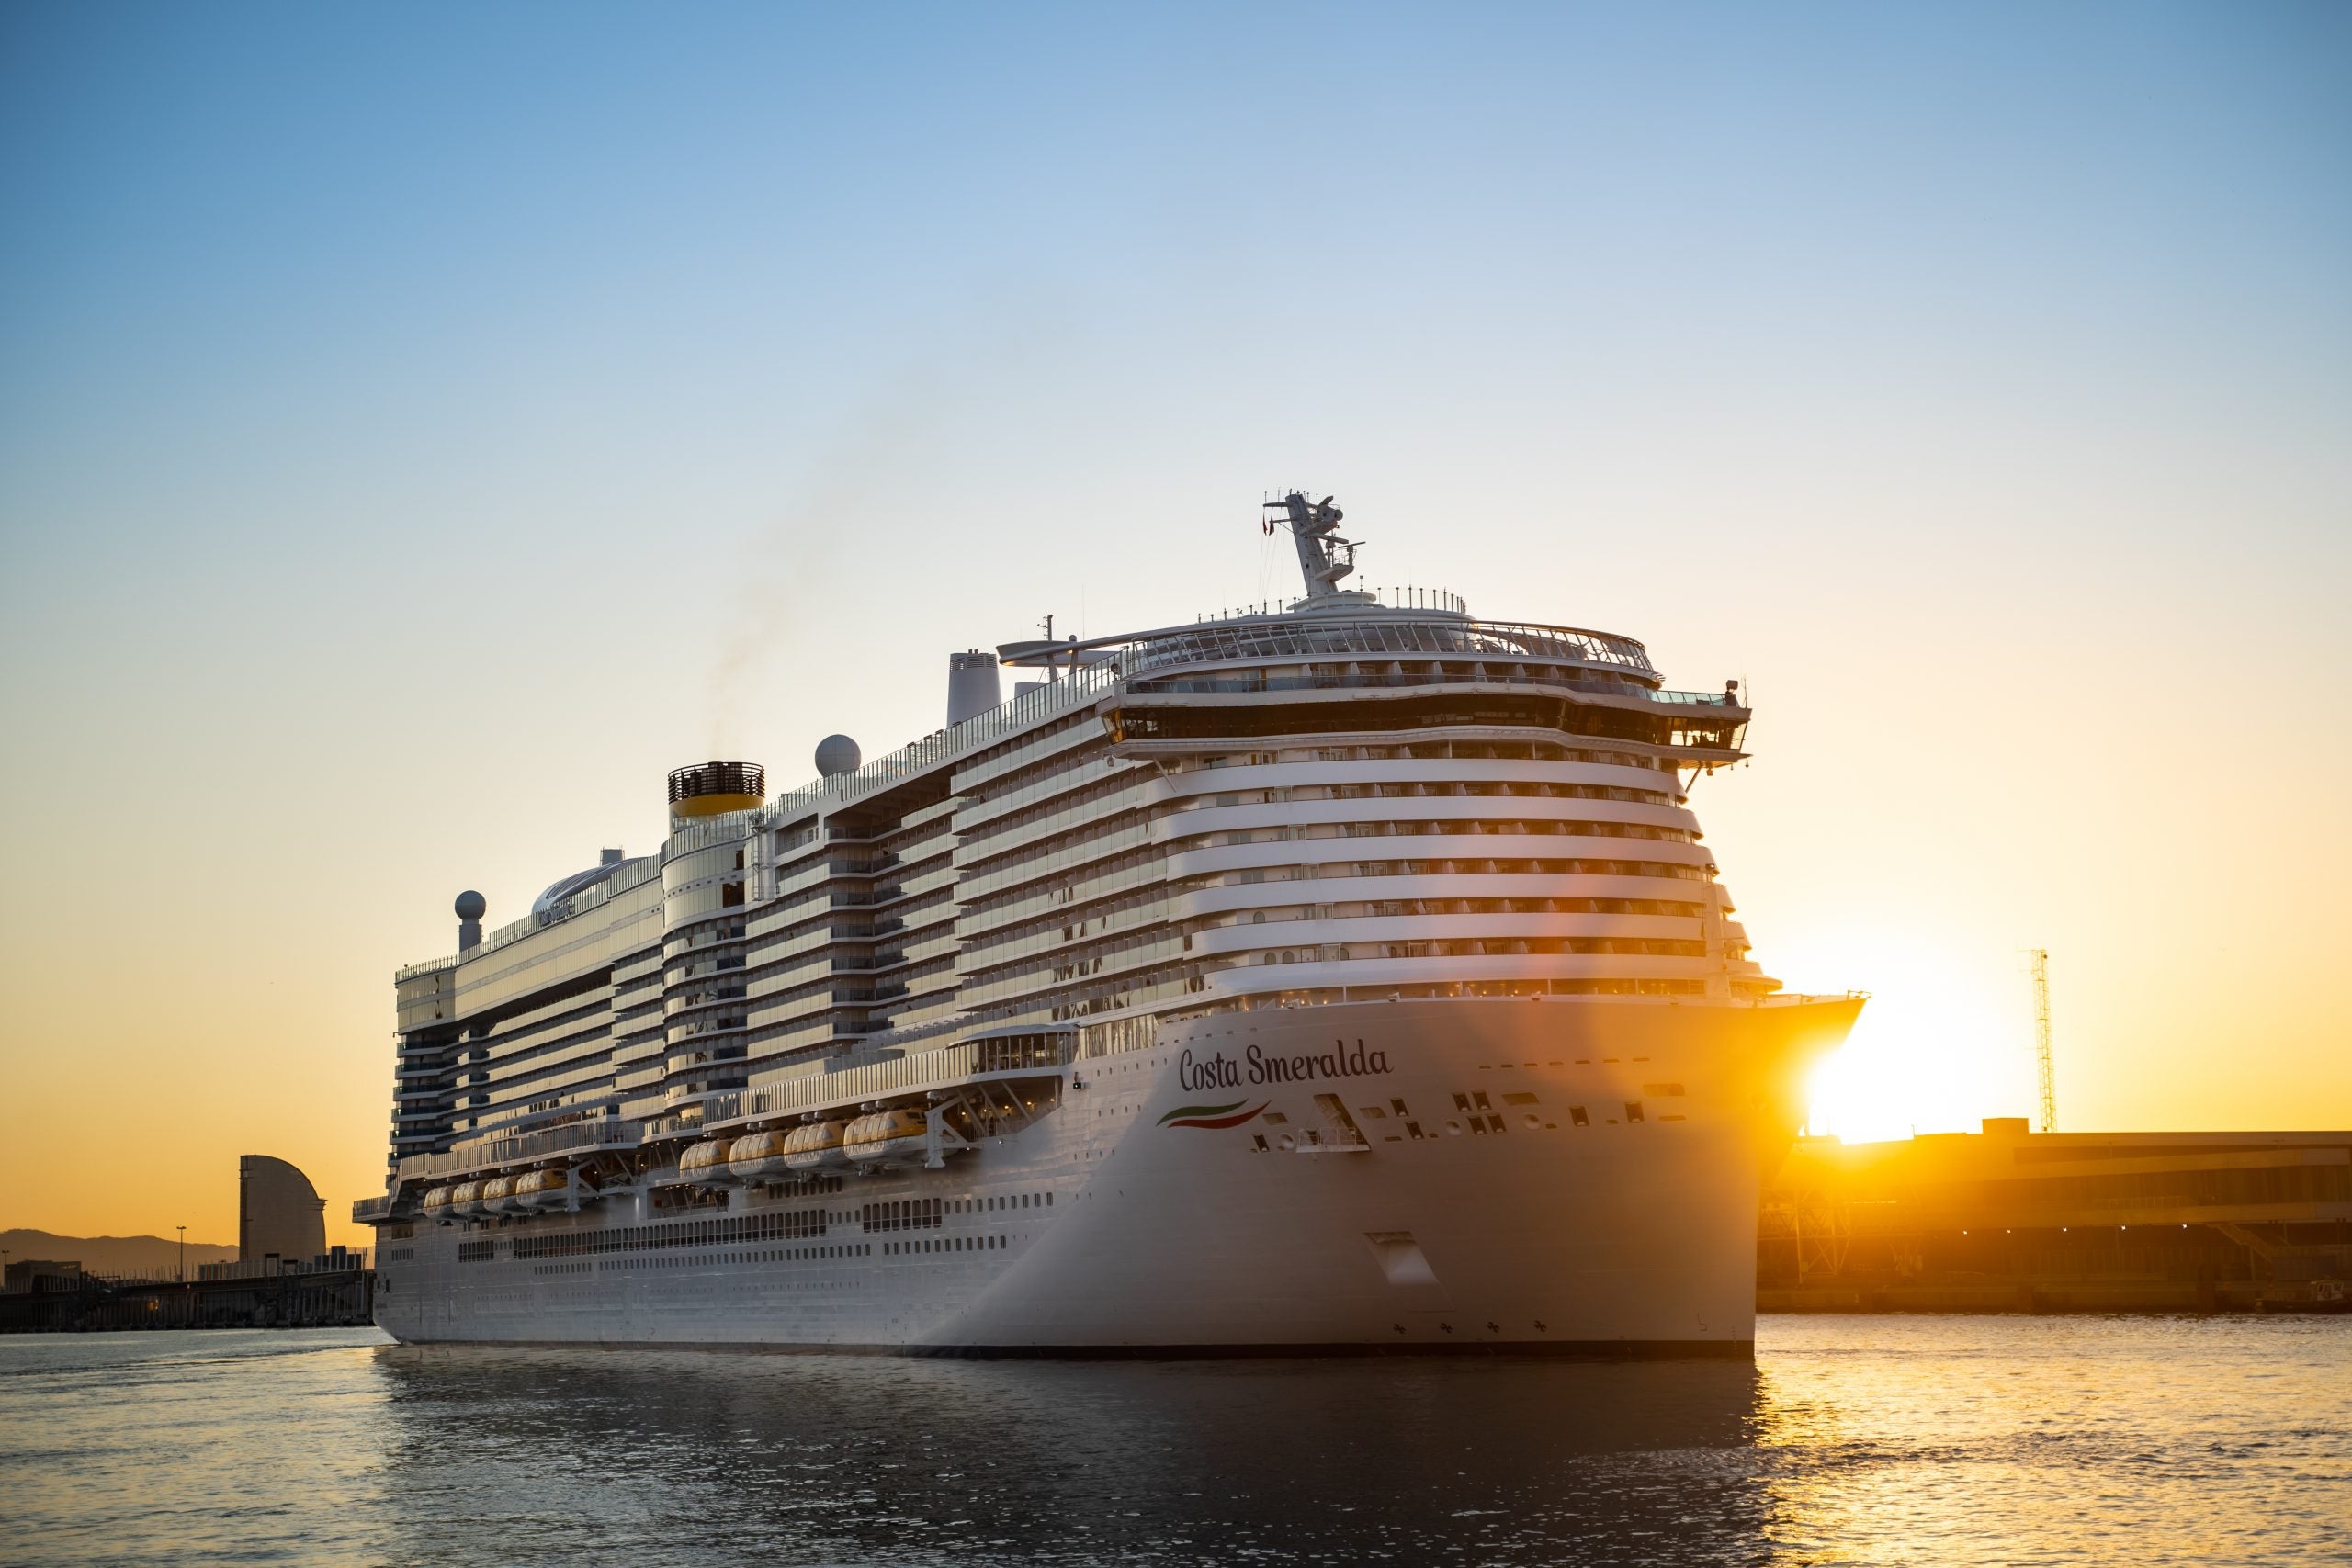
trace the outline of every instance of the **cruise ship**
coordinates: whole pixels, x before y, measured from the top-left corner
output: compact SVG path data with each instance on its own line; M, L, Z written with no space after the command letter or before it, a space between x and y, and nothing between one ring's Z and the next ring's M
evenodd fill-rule
M1862 998L1789 995L1758 966L1689 802L1695 780L1740 761L1749 713L1738 689L1670 691L1637 640L1560 625L1476 618L1451 593L1351 588L1357 547L1332 501L1293 490L1269 504L1265 526L1295 543L1304 587L1296 600L1110 637L1041 637L949 655L944 728L873 762L839 734L818 746L814 781L771 795L758 765L715 761L672 773L661 852L602 861L550 885L522 919L485 933L481 895L458 897L457 953L396 972L397 1047L387 1190L354 1209L378 1233L377 1321L401 1341L679 1345L922 1354L1149 1355L1468 1350L1702 1356L1752 1355L1758 1190L1800 1126L1804 1076L1850 1029Z

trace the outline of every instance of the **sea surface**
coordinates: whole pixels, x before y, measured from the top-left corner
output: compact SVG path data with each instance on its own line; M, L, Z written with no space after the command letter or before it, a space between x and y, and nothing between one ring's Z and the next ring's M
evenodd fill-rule
M51 1563L713 1564L734 1563L2338 1563L2352 1562L2352 1318L1767 1317L1754 1364L1577 1364L1522 1359L1031 1362L394 1347L374 1331L157 1333L0 1337L0 1562Z

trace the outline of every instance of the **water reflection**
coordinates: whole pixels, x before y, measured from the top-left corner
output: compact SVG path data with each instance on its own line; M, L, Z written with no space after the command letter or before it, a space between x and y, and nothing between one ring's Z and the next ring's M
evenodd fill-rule
M1537 1361L1027 1363L386 1348L371 1331L0 1337L0 1563L442 1563L461 1568L734 1562L1418 1562L1932 1564L2031 1561L2185 1564L2352 1562L2352 1320L1914 1318L1768 1319L1755 1368L1720 1363L1570 1365Z
M1265 1556L1363 1561L1459 1553L1480 1562L1746 1561L1758 1550L1770 1501L1751 1450L1759 1381L1749 1365L1277 1361L1181 1364L978 1362L395 1348L376 1352L391 1428L384 1497L418 1557L464 1559L484 1519L533 1555L625 1558L639 1564L762 1556L810 1561L1232 1561Z

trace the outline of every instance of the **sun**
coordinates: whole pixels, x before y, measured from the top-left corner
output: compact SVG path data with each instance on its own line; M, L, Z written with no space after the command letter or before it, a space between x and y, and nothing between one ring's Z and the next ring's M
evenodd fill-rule
M1807 1083L1808 1131L1857 1142L1906 1137L1915 1132L1975 1130L1984 1116L2027 1114L2032 1103L2030 1031L2022 956L2004 950L1976 951L1898 931L1847 931L1838 932L1815 953L1798 947L1775 971L1790 977L1792 989L1804 989L1804 979L1833 973L1854 976L1871 995L1847 1043L1817 1066Z

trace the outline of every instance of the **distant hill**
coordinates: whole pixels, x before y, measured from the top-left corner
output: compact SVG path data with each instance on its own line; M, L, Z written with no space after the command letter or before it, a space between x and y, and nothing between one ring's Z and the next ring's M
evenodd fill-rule
M0 1249L6 1249L10 1263L30 1258L79 1261L86 1272L104 1274L167 1271L178 1267L179 1250L176 1239L146 1235L124 1237L71 1237L35 1229L18 1228L0 1231ZM239 1250L232 1245L203 1244L190 1239L186 1248L186 1266L192 1278L199 1264L235 1260Z

